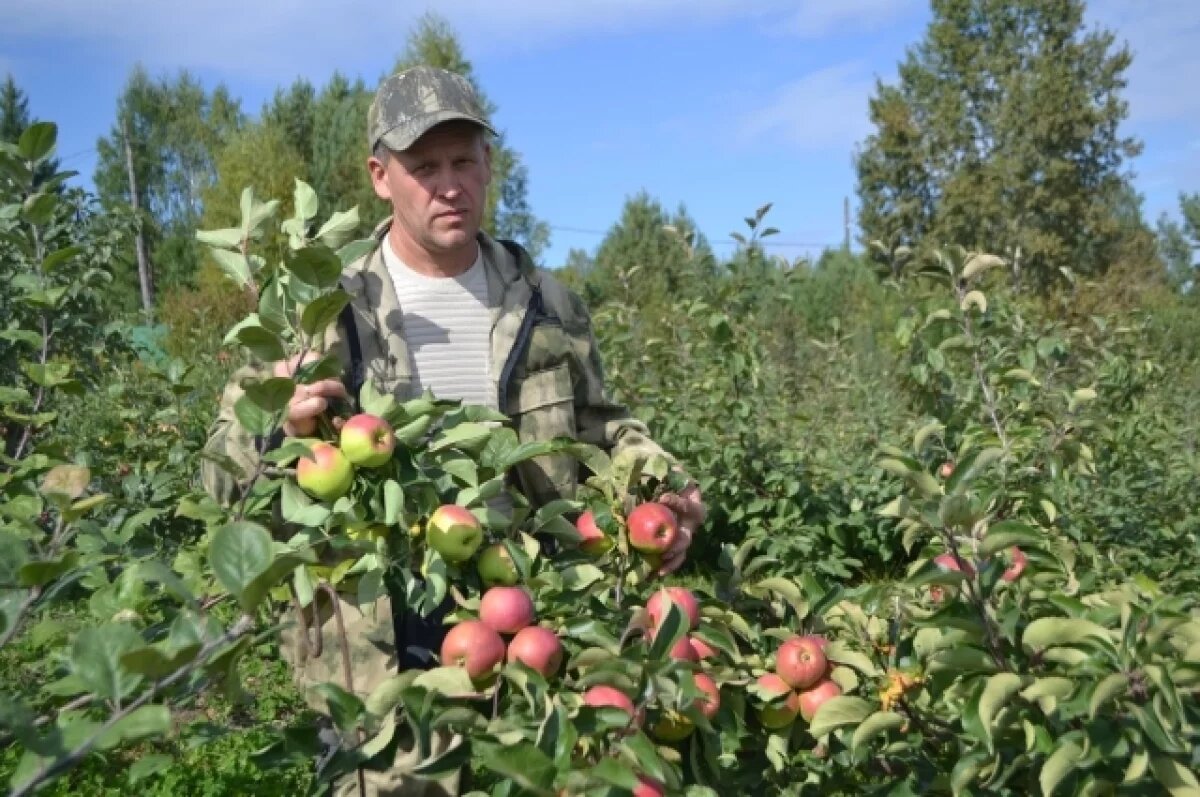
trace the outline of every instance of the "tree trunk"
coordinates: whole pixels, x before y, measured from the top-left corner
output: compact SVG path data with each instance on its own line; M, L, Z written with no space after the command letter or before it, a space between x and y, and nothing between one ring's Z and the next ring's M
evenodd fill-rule
M135 236L135 247L143 308L144 312L149 315L153 311L154 297L153 275L146 251L136 178L133 161L132 148L126 122L122 116L121 127L129 184L130 202L138 221Z

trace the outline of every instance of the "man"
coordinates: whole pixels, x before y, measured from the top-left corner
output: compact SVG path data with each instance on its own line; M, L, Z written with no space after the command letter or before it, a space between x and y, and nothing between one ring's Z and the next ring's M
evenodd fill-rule
M421 66L390 76L379 86L368 115L368 168L376 193L392 205L392 216L375 230L375 249L345 269L341 284L354 298L332 344L346 366L346 377L299 386L290 403L283 431L290 435L309 435L334 400L355 400L360 383L369 378L378 391L405 400L430 389L435 396L489 406L509 416L522 442L566 435L601 447L613 455L666 454L648 435L646 426L606 396L602 366L587 311L581 300L551 276L538 270L519 246L496 241L480 230L491 176L491 128L468 81L452 72ZM342 595L338 605L354 646L354 692L364 696L398 668L429 666L441 640L437 631L393 608L386 597L373 609L356 605L356 595ZM517 486L536 505L575 495L579 466L569 456L550 456L517 466ZM318 611L325 655L312 657L307 633L285 634L285 650L304 682L341 681L333 611ZM250 473L255 457L251 439L237 424L233 406L242 392L235 379L226 391L208 448L231 457ZM663 556L660 575L679 568L706 512L696 484L660 499L680 516L680 541ZM404 776L415 762L413 753L400 753L393 771L366 775L369 795L427 795L457 793L457 776L432 785ZM239 486L215 465L205 464L204 485L218 500L232 500ZM356 778L339 787L338 794L359 794ZM294 373L296 362L274 364L277 375Z

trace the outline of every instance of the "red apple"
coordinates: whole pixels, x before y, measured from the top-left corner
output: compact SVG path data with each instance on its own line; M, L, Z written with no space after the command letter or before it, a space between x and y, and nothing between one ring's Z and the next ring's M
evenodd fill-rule
M665 793L663 784L658 781L643 775L638 775L639 782L632 792L633 797L664 797Z
M694 683L700 690L706 694L707 698L700 700L700 708L705 717L711 720L716 714L719 709L721 700L720 691L714 680L707 673L699 672L694 674Z
M973 576L974 570L970 562L964 559L965 570L959 566L959 564L952 553L946 552L935 557L933 561L937 566L946 571L961 571Z
M597 685L588 689L583 696L583 704L594 707L614 707L620 709L632 717L635 711L634 703L625 693L614 687L605 685Z
M593 511L589 509L582 514L576 522L576 527L582 538L579 548L591 556L600 556L612 548L614 543L597 525Z
M820 706L832 698L842 694L840 687L832 680L826 679L807 690L799 693L800 713L805 720L810 722Z
M342 450L351 463L359 467L370 468L380 467L391 459L396 441L392 428L386 420L368 413L361 413L353 416L344 423L341 429L339 442Z
M714 648L698 637L694 636L690 636L689 641L699 661L710 659L717 658L719 654L718 650Z
M943 479L947 479L954 473L955 466L953 461L946 461L939 467L939 473Z
M688 636L682 637L673 645L668 654L669 658L677 660L692 662L699 662L699 657Z
M656 502L648 502L637 505L627 517L627 523L630 546L644 554L660 555L671 547L677 538L679 531L678 522L673 512L664 505Z
M559 670L563 657L563 648L559 639L551 630L538 626L529 626L520 630L509 643L507 657L509 664L518 661L548 678Z
M501 634L514 634L530 625L534 621L535 613L534 604L528 592L523 587L507 586L490 587L484 594L480 602L479 617L481 621Z
M470 511L463 507L447 503L434 511L427 524L426 537L429 545L440 554L448 562L459 563L468 560L483 543L483 532L480 522Z
M301 456L296 465L296 476L298 485L315 498L326 501L333 501L345 494L350 488L353 482L354 469L351 463L337 447L327 442L319 441L311 445L312 458Z
M800 711L799 694L794 691L776 673L767 673L757 678L757 684L772 698L771 702L760 707L758 713L760 724L769 729L779 729L785 727L793 722ZM777 699L786 695L786 699L781 704Z
M441 662L443 666L461 666L465 668L472 682L478 686L485 684L491 680L498 665L503 661L505 653L504 642L496 631L482 622L474 620L467 620L456 625L447 632L441 647Z
M698 601L690 590L682 587L665 587L655 592L647 601L646 608L650 616L655 630L660 626L667 612L667 600L676 604L687 618L689 623L689 630L698 626L700 613Z
M1021 549L1014 546L1011 550L1009 567L1005 570L1001 577L1005 582L1012 582L1019 578L1026 567L1028 561L1026 556Z
M776 672L791 688L799 690L806 689L819 681L826 673L827 661L820 644L811 636L797 637L786 640L778 649L776 657Z

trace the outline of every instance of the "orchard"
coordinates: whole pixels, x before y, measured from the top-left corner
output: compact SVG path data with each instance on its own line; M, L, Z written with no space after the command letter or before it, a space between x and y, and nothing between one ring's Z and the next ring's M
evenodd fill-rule
M998 284L1006 261L985 253L951 250L930 254L894 320L896 425L871 430L872 446L845 480L818 457L797 465L799 442L764 428L788 403L754 409L770 392L760 363L769 329L736 317L738 282L722 305L691 299L674 333L683 352L642 385L665 443L697 474L714 510L682 575L655 575L680 526L658 497L683 485L666 460L620 458L568 438L522 445L504 414L427 395L402 401L364 385L352 408L333 409L310 436L281 436L284 407L298 387L339 373L325 335L350 297L338 283L343 266L363 251L354 210L319 219L316 193L297 180L290 217L279 221L281 203L243 192L240 226L197 233L213 260L256 306L225 335L222 350L246 365L236 419L261 445L253 469L221 461L242 487L234 503L219 506L194 481L214 400L179 361L146 377L148 400L109 396L126 409L116 427L79 425L98 386L54 344L102 266L62 196L24 181L54 150L55 128L38 124L0 154L9 181L0 214L5 249L21 266L18 315L4 334L21 345L21 383L0 393L13 436L2 476L0 644L7 677L0 700L9 788L17 795L96 782L167 791L249 737L233 789L319 792L333 780L389 765L402 739L415 740L425 779L462 770L471 795L941 794L1198 794L1200 642L1194 538L1179 524L1180 566L1157 571L1134 564L1089 524L1101 467L1118 464L1117 436L1102 410L1109 395L1131 398L1153 367L1100 334L1032 316ZM283 632L338 592L369 608L391 591L422 617L445 611L446 635L430 668L395 671L366 694L355 690L346 633L317 647L331 678L300 695L270 680ZM544 455L572 456L588 477L576 498L534 507L510 485L514 466ZM619 305L605 320L602 344L623 328ZM295 374L267 373L264 364L298 358ZM811 422L813 451L838 427ZM97 348L91 368L117 370ZM277 259L266 242L283 238L288 246ZM144 422L160 435L146 447Z

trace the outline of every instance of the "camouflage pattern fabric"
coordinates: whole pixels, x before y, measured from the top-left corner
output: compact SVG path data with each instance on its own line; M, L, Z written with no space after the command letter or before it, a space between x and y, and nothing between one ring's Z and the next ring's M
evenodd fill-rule
M469 82L462 76L446 70L421 65L390 76L381 83L368 110L368 147L372 152L380 142L393 151L404 151L433 126L447 121L462 120L473 122L495 135Z

